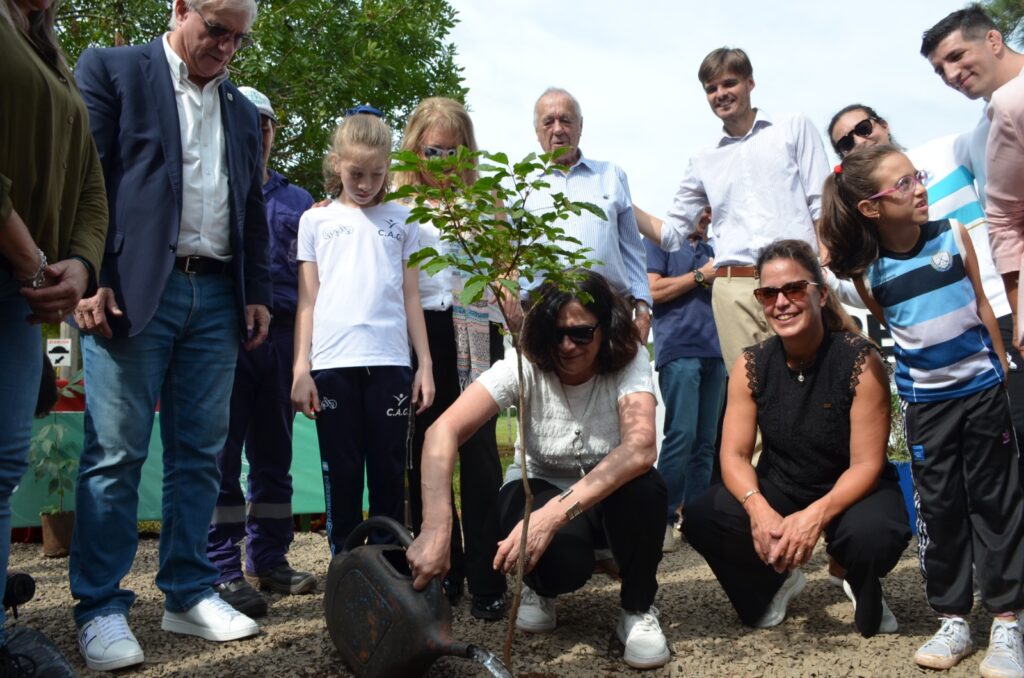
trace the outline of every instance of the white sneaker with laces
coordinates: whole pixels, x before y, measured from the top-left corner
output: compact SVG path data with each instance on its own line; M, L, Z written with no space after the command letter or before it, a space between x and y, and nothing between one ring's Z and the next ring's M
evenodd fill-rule
M1024 678L1024 640L1019 622L1017 619L1010 621L994 618L991 629L988 649L984 658L980 665L980 673L983 678Z
M652 605L647 612L631 613L623 609L616 631L618 637L625 647L624 660L629 666L640 669L655 668L665 665L670 660L670 654L665 637L657 618L660 612Z
M215 594L204 599L185 612L171 612L165 610L161 625L163 630L175 633L199 636L207 640L218 642L234 640L258 634L258 625L252 619L236 610Z
M549 632L555 629L557 622L554 598L547 598L539 595L529 587L524 584L522 590L516 621L516 626L519 630L530 633L542 633Z
M803 590L806 584L806 580L801 570L797 569L790 574L776 593L763 614L753 625L756 628L771 628L780 624L784 621L789 601Z
M144 662L144 652L129 627L125 614L117 613L95 617L79 629L78 640L79 648L89 669L96 671L110 671L142 663Z
M881 600L882 611L880 624L877 633L882 634L894 634L898 632L898 623L895 616L887 604L883 596ZM849 583L844 579L841 584L845 593L853 605L855 612L857 604L855 596Z
M942 617L940 628L933 637L918 649L914 656L914 662L923 667L943 670L951 668L964 658L972 653L974 649L967 622L962 617Z

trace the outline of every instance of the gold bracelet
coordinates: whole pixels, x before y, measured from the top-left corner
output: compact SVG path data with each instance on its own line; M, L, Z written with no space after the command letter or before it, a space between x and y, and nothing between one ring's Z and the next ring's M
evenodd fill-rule
M759 489L752 489L746 493L740 501L741 506L744 506L745 504L753 495L761 493Z
M579 502L577 501L570 507L566 509L565 514L567 518L570 522L574 519L582 514L583 510Z

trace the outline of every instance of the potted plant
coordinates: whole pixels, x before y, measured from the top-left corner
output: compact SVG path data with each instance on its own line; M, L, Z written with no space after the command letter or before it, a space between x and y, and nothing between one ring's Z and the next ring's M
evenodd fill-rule
M74 510L65 510L65 494L72 492L78 469L78 450L65 442L66 426L58 421L56 414L50 414L51 421L41 427L31 440L29 463L37 482L45 483L48 495L56 501L40 510L44 555L50 557L64 557L68 555L74 523ZM80 374L60 390L60 396L71 397L82 391Z
M896 392L892 391L890 396L891 404L891 428L887 451L889 459L896 468L899 476L900 487L903 494L912 533L917 535L917 520L914 499L914 486L911 471L911 458L907 444L900 398Z

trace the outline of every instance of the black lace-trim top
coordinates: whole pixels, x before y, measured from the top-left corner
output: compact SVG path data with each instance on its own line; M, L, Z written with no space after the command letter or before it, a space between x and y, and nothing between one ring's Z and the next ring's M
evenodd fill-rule
M793 499L806 505L826 494L850 464L850 410L855 390L868 353L876 348L867 340L851 332L827 332L813 362L799 371L788 368L781 340L774 336L744 351L749 388L758 408L757 420L762 436L763 450L758 469L758 476L770 478Z

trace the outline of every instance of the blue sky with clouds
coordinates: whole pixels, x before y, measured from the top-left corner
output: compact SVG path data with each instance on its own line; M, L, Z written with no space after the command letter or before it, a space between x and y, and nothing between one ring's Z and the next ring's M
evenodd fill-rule
M708 106L695 74L701 60L710 50L723 45L743 47L754 65L753 104L770 112L803 112L823 131L833 113L846 104L859 101L873 106L887 119L896 138L907 147L975 126L981 115L982 101L973 102L943 85L926 60L918 54L922 32L950 12L965 6L961 0L924 0L836 2L828 0L734 1L730 2L573 0L451 0L461 19L452 35L470 92L468 98L480 147L520 156L539 148L532 127L532 106L546 86L563 86L581 101L585 121L581 146L589 156L617 163L626 170L635 202L656 215L665 213L691 154L716 141L722 127Z

